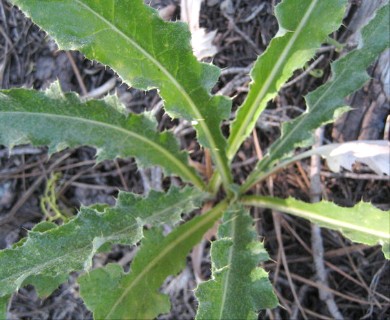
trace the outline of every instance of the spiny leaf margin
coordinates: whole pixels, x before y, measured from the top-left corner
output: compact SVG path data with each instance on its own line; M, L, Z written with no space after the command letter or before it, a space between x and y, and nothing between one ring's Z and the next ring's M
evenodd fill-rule
M0 297L10 294L22 286L29 284L35 285L42 292L48 293L45 287L49 278L58 284L64 281L70 272L75 271L90 270L93 255L104 245L115 243L130 245L137 243L143 236L143 228L145 224L157 225L168 222L172 224L180 220L180 213L192 211L205 195L195 189L187 187L183 189L173 188L167 193L151 191L146 198L125 192L120 193L115 207L110 207L106 205L95 205L91 207L82 207L77 217L65 224L57 227L52 227L43 232L39 232L37 227L30 231L26 240L13 248L0 251Z
M264 196L243 196L241 200L243 204L258 207L274 209L288 213L298 217L304 218L323 227L338 231L351 240L369 245L381 245L386 259L390 259L390 211L383 211L366 202L361 202L350 208L346 207L341 207L331 202L323 201L316 203L308 203L292 198L283 199Z
M74 93L63 93L57 81L44 91L39 91L27 89L12 89L0 91L0 143L11 147L17 144L26 143L31 143L35 145L49 145L49 152L59 151L67 147L75 147L83 145L87 145L97 148L97 160L102 160L133 156L137 158L139 164L144 166L159 165L168 173L174 173L180 176L185 180L193 182L199 188L203 189L203 183L192 168L188 166L188 155L180 149L174 136L170 132L156 133L156 123L151 116L131 114L127 114L125 108L115 96L109 96L102 100L91 100L83 101Z
M269 257L262 244L257 238L257 234L252 225L254 221L242 207L237 206L232 208L224 214L223 221L218 230L218 240L213 242L211 248L212 270L212 279L199 285L195 292L197 298L199 302L199 306L196 318L197 320L208 319L257 319L257 312L262 309L277 307L278 301L274 293L266 271L257 265L261 262L267 261Z
M190 33L186 24L179 22L167 22L162 20L156 10L144 4L144 0L107 0L103 1L87 0L9 0L16 5L37 24L53 36L61 49L70 50L80 50L87 58L98 61L111 67L126 83L139 89L149 90L157 87L164 102L164 106L168 114L174 118L181 117L191 122L197 130L198 140L203 146L209 148L226 188L232 179L225 153L226 143L220 128L221 121L230 115L231 101L226 97L209 94L220 74L220 70L213 65L198 62L193 54L190 42Z
M307 110L302 115L291 121L283 124L281 137L272 144L267 155L258 164L256 168L248 178L243 189L246 189L257 181L257 177L263 176L264 171L270 170L273 164L279 160L283 161L295 148L309 145L312 139L314 130L324 124L329 123L338 118L341 114L349 109L345 105L344 98L351 94L363 86L370 78L367 73L366 70L383 51L390 46L389 36L390 31L389 22L389 3L377 11L375 16L361 31L362 36L358 47L331 64L332 77L328 82L306 96Z
M279 25L279 31L275 38L271 41L267 49L257 60L251 72L252 81L247 98L238 110L236 118L231 125L231 133L228 140L228 159L231 160L241 144L251 133L259 116L266 106L268 101L275 97L279 89L292 75L295 70L303 67L306 62L312 58L328 34L334 31L340 26L346 7L346 0L330 0L326 1L316 0L284 0L277 6L275 10Z
M160 314L169 312L170 304L168 296L159 293L159 289L168 275L176 275L185 265L185 258L192 247L199 242L206 231L211 228L229 204L225 201L220 203L211 210L178 227L165 237L156 229L150 230L146 233L139 250L133 262L129 273L124 273L121 266L112 264L105 267L94 270L78 279L80 286L80 293L87 306L94 314L94 319L152 319Z

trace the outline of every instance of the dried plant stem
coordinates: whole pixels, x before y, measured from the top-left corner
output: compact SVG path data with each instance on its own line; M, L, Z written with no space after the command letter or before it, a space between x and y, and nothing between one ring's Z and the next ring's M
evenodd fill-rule
M324 260L324 252L323 241L320 227L315 224L311 224L312 246L312 251L314 262L317 279L317 282L329 288ZM322 196L321 177L320 178L321 166L320 157L314 154L311 158L310 177L311 181L310 192L311 198L311 202L319 202ZM323 290L319 289L319 295L320 299L325 302L329 311L333 318L340 320L344 318L340 312L335 301L332 293L328 290ZM318 147L322 144L324 128L320 128L316 130L315 135L316 142L314 147Z
M283 265L288 282L296 305L298 309L301 313L303 318L306 320L308 319L302 306L297 292L296 291L294 283L291 276L285 251L283 242L282 233L281 223L283 218L281 213L275 210L272 210L272 215L274 226L276 236L278 245L278 263L280 259ZM267 185L270 192L273 197L273 180L271 176L267 180ZM291 309L290 311L290 317L291 315ZM280 263L277 264L280 265Z
M88 91L83 80L79 70L73 58L72 54L68 51L66 51L66 54L71 64L71 66L73 70L77 80L82 92L82 95L85 96L88 94Z

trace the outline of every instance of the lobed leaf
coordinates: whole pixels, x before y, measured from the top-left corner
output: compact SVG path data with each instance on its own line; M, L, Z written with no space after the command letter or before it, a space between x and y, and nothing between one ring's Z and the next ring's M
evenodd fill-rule
M196 319L257 319L257 312L261 309L277 307L278 301L274 293L266 271L256 266L270 258L264 248L262 243L257 240L257 234L252 225L253 220L248 213L241 208L225 212L223 222L218 229L218 240L212 243L211 249L212 267L212 279L199 285L196 291L196 296L200 302Z
M44 228L40 229L40 223L28 233L28 238L12 248L0 251L0 297L10 294L22 286L29 284L36 286L38 292L43 295L47 294L66 279L68 274L73 271L89 270L93 255L105 245L116 243L132 245L138 242L142 237L142 229L145 224L157 225L163 223L174 223L180 220L180 213L193 210L197 202L204 196L200 192L191 188L178 189L173 188L166 194L153 191L145 198L130 193L120 192L115 207L109 207L105 205L98 205L90 207L82 207L77 217L66 224L55 227L44 222Z
M269 101L274 98L281 87L292 75L294 71L304 66L307 61L311 59L326 37L340 26L347 1L343 0L285 0L274 9L279 23L279 31L275 38L271 41L267 49L257 60L251 72L252 81L248 95L242 106L238 109L237 116L231 126L231 133L228 140L228 158L232 159L241 144L250 134L254 128L257 120Z
M81 101L75 93L63 93L56 82L50 88L43 92L33 90L19 89L4 90L0 92L0 143L11 147L16 144L29 143L36 145L49 145L49 152L58 151L67 147L74 147L82 145L94 146L97 150L98 160L135 156L141 165L161 165L167 173L174 173L191 182L202 189L204 184L192 168L188 166L187 155L180 151L178 144L174 136L168 132L160 133L156 132L156 125L151 117L132 114L126 115L124 108L114 96L108 97L103 100L97 100Z
M313 131L322 125L331 122L344 111L346 111L344 98L355 91L362 87L369 79L366 69L372 64L382 51L389 47L390 43L389 38L390 31L389 22L389 6L388 4L377 11L376 15L362 30L362 37L358 47L333 63L331 66L332 70L332 78L328 82L306 96L306 100L308 107L305 113L290 122L283 124L281 137L270 147L269 153L258 165L256 169L248 178L247 185L255 183L257 177L263 172L270 169L273 164L293 151L296 147L300 147L308 145L313 136Z
M114 264L110 264L103 268L97 269L79 278L80 293L88 308L93 311L95 319L152 319L160 314L169 312L170 308L169 296L159 293L160 288L167 276L177 274L185 265L185 258L192 247L199 242L206 231L211 228L227 207L227 201L221 203L208 212L195 218L179 227L165 237L160 230L154 229L146 232L140 248L132 264L130 273L124 273L121 266Z
M353 241L363 243L369 245L382 245L382 249L386 258L390 260L390 211L383 211L368 203L361 202L351 208L341 207L331 202L323 201L316 203L306 203L292 198L284 199L260 196L244 196L241 201L247 205L278 210L300 217L307 219L314 223L316 223L320 226L339 231L345 236Z
M226 186L230 183L231 177L225 154L225 142L220 129L221 121L229 116L231 103L226 97L209 95L219 76L219 68L198 62L192 52L188 27L183 23L166 22L160 19L157 11L145 5L143 0L108 0L102 1L88 0L12 0L10 2L20 7L37 24L53 36L59 45L60 49L79 50L87 57L112 67L125 82L137 88L147 90L157 87L164 101L167 113L173 118L180 117L192 122L197 130L199 143L209 148Z

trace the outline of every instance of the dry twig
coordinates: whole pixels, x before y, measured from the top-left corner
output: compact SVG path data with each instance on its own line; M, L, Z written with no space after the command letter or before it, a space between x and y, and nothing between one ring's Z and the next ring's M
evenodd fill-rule
M328 287L327 273L325 268L324 259L324 249L320 226L311 223L312 245L312 250L317 279L317 283L319 283L323 286ZM320 174L321 168L321 161L319 156L313 154L311 161L310 175L311 185L310 192L311 202L317 202L321 201L322 191ZM344 318L340 312L332 294L329 290L325 290L319 289L319 296L322 301L325 302L330 313L334 319L342 320ZM324 128L317 129L315 135L316 139L315 148L322 144Z

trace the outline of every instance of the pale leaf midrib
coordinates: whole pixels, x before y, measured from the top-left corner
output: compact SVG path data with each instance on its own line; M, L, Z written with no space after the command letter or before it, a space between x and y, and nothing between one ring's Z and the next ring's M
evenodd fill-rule
M86 250L91 244L93 240L91 242L84 246L76 249L72 249L72 251L65 254L59 257L49 260L42 264L39 264L39 266L30 269L29 276L34 274L38 274L40 270L46 269L46 267L57 263L65 259L69 256L74 255L75 252L82 252ZM109 241L114 237L119 236L123 233L137 226L139 222L136 222L122 229L115 232L108 236L103 238ZM163 209L152 216L157 217L163 215L168 211L172 209L177 208L183 202L188 202L188 199L183 200L168 207ZM12 278L20 278L26 271L22 271L16 274L12 274L11 276L1 279L1 282L6 281Z
M306 11L304 16L300 23L285 47L282 52L270 75L266 80L255 100L252 104L247 113L245 114L243 123L238 129L237 134L233 137L233 141L229 144L228 151L228 159L231 159L236 150L240 146L237 146L244 132L253 118L253 116L256 111L257 107L262 101L269 88L280 68L283 64L290 51L296 40L301 33L305 26L318 1L319 0L314 0Z
M191 173L186 166L179 161L168 151L158 144L132 131L127 130L118 126L107 123L89 119L78 117L66 115L45 113L40 113L12 111L2 111L0 117L5 114L14 115L21 115L31 117L36 117L40 118L44 117L70 121L74 123L76 122L83 122L94 126L103 127L114 131L118 131L128 136L132 137L141 141L149 145L159 153L176 165L180 170L188 178L199 188L203 189L203 185L198 177Z
M293 214L299 216L303 218L316 220L331 225L335 226L336 229L343 229L343 228L364 233L368 235L384 238L390 240L390 233L386 233L368 228L352 224L353 223L346 222L312 213L306 210L297 208L292 206L291 204L287 205L279 204L269 200L265 199L248 197L249 198L243 198L243 202L248 205L270 208L282 211Z
M319 98L313 106L309 106L310 108L306 113L299 118L297 118L295 123L291 130L283 134L283 136L279 137L280 140L276 142L275 146L270 148L270 154L266 156L263 160L258 163L256 170L252 172L244 184L245 188L243 188L244 193L246 191L258 181L269 175L265 174L263 169L269 170L269 165L272 165L273 162L277 160L283 159L283 154L279 159L275 159L273 155L277 155L280 149L283 149L286 143L290 143L288 140L290 136L291 136L300 128L300 124L306 121L306 117L309 113L316 110L321 101L326 97L328 92L332 90L337 81L333 81L324 93ZM340 74L343 75L344 71Z
M105 18L100 14L90 7L79 0L75 0L76 2L94 15L99 19L105 23L111 28L115 31L135 48L143 55L147 57L154 65L162 71L173 84L184 98L193 112L195 117L203 131L210 145L210 148L213 155L217 164L217 168L221 171L222 176L225 183L230 183L230 175L226 167L225 162L221 157L219 150L212 134L204 119L204 117L199 111L195 103L192 98L188 95L186 91L169 71L156 59L151 55L144 49L133 39L126 34Z
M305 116L301 116L297 121L290 131L283 135L282 139L278 145L277 144L273 150L272 148L272 154L277 154L281 148L283 148L285 143L283 142L286 141L291 136L300 128L300 124L306 121L306 117ZM337 83L335 80L319 98L315 103L313 106L309 106L309 111L305 114L306 116L316 110L320 103L324 98L330 94L333 88ZM343 71L340 76L343 76L345 72ZM269 159L269 161L273 161L274 160Z
M321 101L326 97L331 94L333 88L338 82L337 80L333 81L315 103L313 106L309 106L309 108L308 112L313 112L311 111L316 110ZM300 127L299 124L306 120L304 117L301 117L297 122L295 126L285 135L283 136L284 140L286 139L294 133ZM283 145L282 140L280 144L275 146L275 147L276 148L271 151L276 154L279 150L281 148L283 148L284 144ZM339 79L343 79L344 75L348 70L344 69L340 74L337 74L337 77L339 77ZM380 26L380 24L378 24L378 29ZM344 60L346 57L348 56L344 56Z
M229 251L227 267L227 273L224 279L222 288L224 289L223 294L221 302L221 306L219 314L219 319L223 319L223 314L225 309L225 305L228 292L228 285L231 273L232 264L233 256L233 252L235 247L234 245L236 230L236 223L237 217L236 217L232 219L232 233L231 237L232 241L232 245Z
M171 251L175 249L176 245L181 242L185 239L191 237L195 233L201 228L215 218L215 214L216 215L225 208L227 204L226 202L223 202L218 206L213 209L214 212L204 213L209 215L197 225L192 228L178 237L162 250L155 256L153 258L137 277L132 281L130 286L126 287L124 291L119 297L106 316L105 319L110 319L111 314L114 312L118 305L122 302L125 297L137 283L141 281L143 277L149 273L151 269Z

